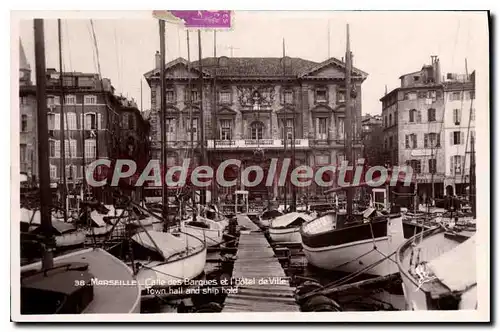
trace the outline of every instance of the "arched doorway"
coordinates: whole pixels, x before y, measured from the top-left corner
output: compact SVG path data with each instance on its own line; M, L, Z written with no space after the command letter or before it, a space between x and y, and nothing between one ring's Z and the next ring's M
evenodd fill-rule
M446 185L446 195L449 196L453 196L454 194L454 190L452 185L448 185L447 187Z

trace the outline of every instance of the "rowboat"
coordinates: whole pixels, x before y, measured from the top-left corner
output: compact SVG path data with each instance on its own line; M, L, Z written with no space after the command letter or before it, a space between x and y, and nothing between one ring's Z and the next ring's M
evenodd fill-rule
M475 232L450 232L441 226L437 226L416 235L404 242L397 251L396 260L403 283L403 289L408 310L452 310L477 309L476 258L476 243Z
M278 210L266 210L259 215L258 222L261 227L265 228L269 227L271 220L273 220L275 218L283 215L283 213Z
M272 220L270 226L268 230L272 241L277 242L286 242L301 243L300 227L304 222L309 221L315 218L316 214L309 214L297 212L293 212L274 218L276 219Z
M204 217L197 216L194 222L192 218L185 220L181 221L180 226L180 230L185 233L192 235L204 241L208 247L216 246L223 242L223 225L220 223Z

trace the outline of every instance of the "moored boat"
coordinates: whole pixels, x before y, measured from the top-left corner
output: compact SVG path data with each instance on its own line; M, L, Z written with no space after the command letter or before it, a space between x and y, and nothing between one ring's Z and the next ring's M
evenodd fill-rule
M297 212L293 212L277 217L271 221L270 226L268 230L271 240L275 242L286 242L301 243L300 227L304 222L312 220L316 217L316 213L312 214L309 214Z
M190 219L181 221L180 226L180 230L185 233L192 235L204 241L208 247L216 246L223 242L223 225L218 222L197 215L196 220Z
M347 272L357 272L363 269L363 273L381 276L397 272L397 265L389 258L404 240L402 225L402 218L400 214L383 215L347 223L345 221L346 214L330 213L305 223L300 228L303 250L308 261L312 265L327 270L331 270Z
M399 271L402 278L407 310L448 310L477 309L476 261L475 232L448 232L441 226L437 226L414 236L401 245L397 252L396 259Z
M278 210L273 210L267 210L263 212L259 215L258 222L261 227L265 228L269 227L271 221L275 218L283 215L283 213Z

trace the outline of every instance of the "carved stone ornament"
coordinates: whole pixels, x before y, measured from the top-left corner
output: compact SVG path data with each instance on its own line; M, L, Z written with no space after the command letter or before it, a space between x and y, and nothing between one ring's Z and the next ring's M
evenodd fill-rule
M274 103L275 97L275 87L259 87L255 86L251 87L245 86L237 86L239 104L243 107L253 107L254 104L257 103L262 106L270 106Z

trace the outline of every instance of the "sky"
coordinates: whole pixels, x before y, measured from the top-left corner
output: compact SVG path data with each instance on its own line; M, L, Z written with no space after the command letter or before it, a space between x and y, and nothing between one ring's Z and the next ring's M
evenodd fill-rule
M442 75L449 72L464 73L466 57L469 72L477 68L477 75L481 78L481 70L486 70L489 56L487 45L488 32L486 14L479 12L361 12L304 11L236 11L232 30L217 32L217 56L231 56L231 47L234 57L282 57L282 40L285 39L286 55L321 62L330 56L340 59L345 55L346 41L346 23L350 28L351 49L353 53L354 66L368 73L368 77L362 86L362 113L381 114L381 104L379 100L384 94L386 85L389 92L399 86L399 77L403 74L420 70L424 64L430 64L430 55L439 55ZM150 12L137 11L124 18L111 19L94 16L93 23L97 41L100 65L102 76L110 78L117 92L134 99L141 105L141 82L143 90L142 106L144 110L150 108L150 90L143 75L154 67L154 54L159 48L159 34L158 21L153 19ZM65 71L98 72L90 21L90 18L62 18L62 32L63 66ZM186 30L182 26L166 23L166 56L167 62L180 56L187 58ZM46 67L59 69L57 21L53 19L46 19L45 26ZM33 20L21 20L19 32L28 60L34 72L34 53ZM202 57L213 56L214 48L213 31L202 31ZM190 51L192 60L198 59L198 40L196 32L190 32Z

